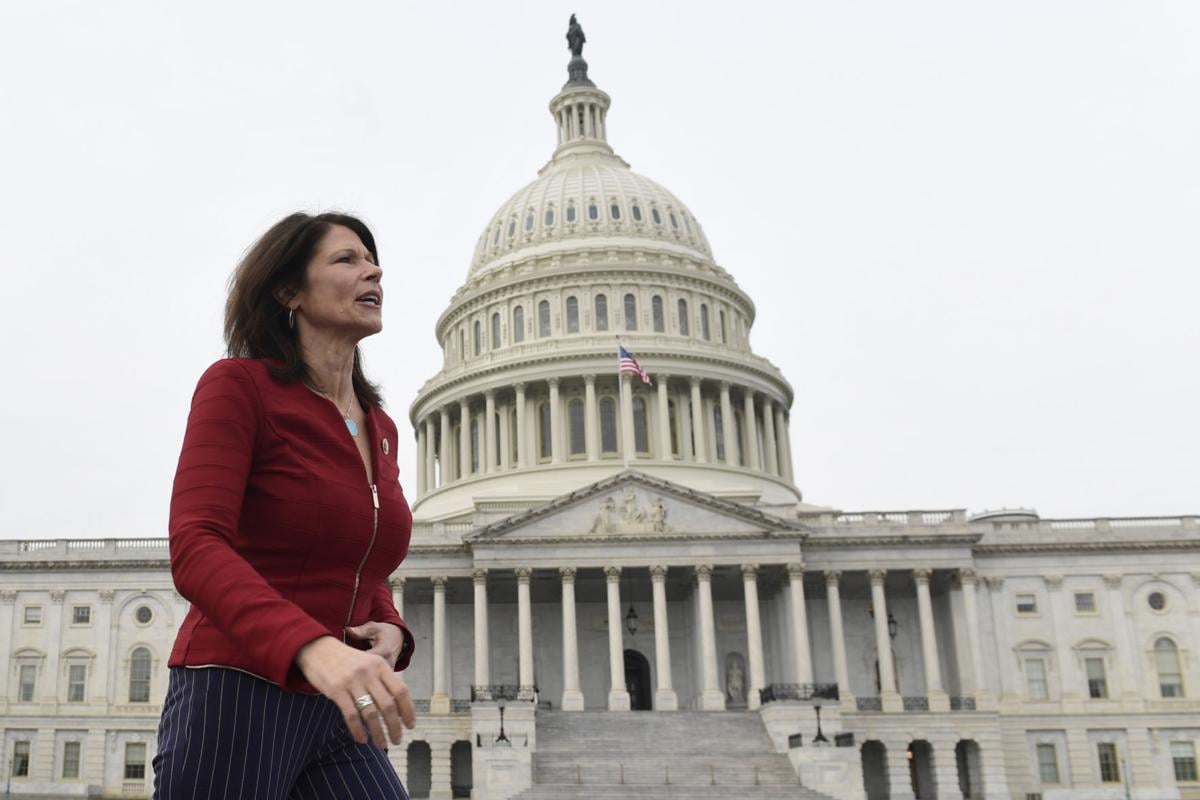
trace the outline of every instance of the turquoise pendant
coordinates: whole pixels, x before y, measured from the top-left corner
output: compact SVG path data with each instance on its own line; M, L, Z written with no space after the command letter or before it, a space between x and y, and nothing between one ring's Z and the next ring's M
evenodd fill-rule
M345 422L348 429L352 437L357 437L359 434L359 429L356 423L353 419L349 418L345 418Z

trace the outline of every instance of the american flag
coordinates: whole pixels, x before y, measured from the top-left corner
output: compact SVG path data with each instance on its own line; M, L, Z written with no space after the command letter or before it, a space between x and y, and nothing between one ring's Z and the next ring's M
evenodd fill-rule
M648 385L652 383L650 377L633 356L623 347L619 345L619 373L629 373L638 375L644 384Z

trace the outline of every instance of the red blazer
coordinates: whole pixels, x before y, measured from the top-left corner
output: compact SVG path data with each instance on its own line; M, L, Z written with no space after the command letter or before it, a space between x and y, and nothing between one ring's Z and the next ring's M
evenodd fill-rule
M334 404L300 384L274 380L261 360L227 359L214 364L202 375L193 397L170 506L169 541L172 576L179 592L191 602L168 662L169 666L220 665L251 672L292 691L315 691L292 662L301 646L327 633L344 640L344 627L372 621L396 624L404 634L404 647L395 669L405 669L414 649L414 638L395 608L387 578L405 557L410 541L412 516L399 482L397 428L380 408L368 407L365 430L373 460L374 488L369 485L359 452Z

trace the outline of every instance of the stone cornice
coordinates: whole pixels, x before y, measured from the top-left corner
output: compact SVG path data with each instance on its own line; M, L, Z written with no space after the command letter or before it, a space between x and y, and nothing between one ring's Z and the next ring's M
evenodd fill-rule
M905 535L891 534L845 536L825 535L818 531L804 539L806 549L839 547L854 548L889 546L934 545L976 545L982 535L977 533L938 534L909 534Z
M1112 542L1094 541L1083 542L1079 541L1063 542L1046 541L1011 543L979 544L974 549L977 554L984 555L1041 553L1069 553L1163 551L1196 552L1200 547L1200 541L1196 540L1160 540L1133 541L1129 540Z
M57 560L15 561L0 561L0 571L25 571L46 570L65 571L78 570L85 571L108 570L158 570L170 568L170 561L166 559L145 559L135 560L129 559L84 561L75 556L69 559Z

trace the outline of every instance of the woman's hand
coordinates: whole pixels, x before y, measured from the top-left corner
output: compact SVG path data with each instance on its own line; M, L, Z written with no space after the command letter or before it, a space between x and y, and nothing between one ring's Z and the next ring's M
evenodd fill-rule
M404 638L400 628L392 623L367 622L359 626L345 628L348 637L367 643L371 646L366 652L379 655L394 669L404 644Z
M360 744L372 743L381 748L388 746L385 726L393 745L401 741L403 727L415 728L416 714L410 691L402 677L393 670L394 660L389 663L377 653L358 650L330 636L323 636L310 642L300 649L295 659L296 665L314 687L338 706L353 738ZM360 709L355 699L369 696L373 702ZM395 626L381 625L396 630Z

